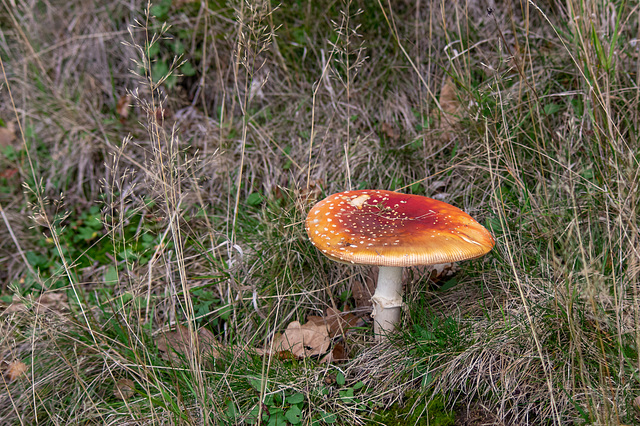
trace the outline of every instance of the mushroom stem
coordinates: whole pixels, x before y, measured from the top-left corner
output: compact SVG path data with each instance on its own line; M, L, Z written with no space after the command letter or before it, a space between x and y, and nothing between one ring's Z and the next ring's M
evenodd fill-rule
M387 334L394 330L400 319L402 303L402 267L380 266L376 291L372 297L373 307L372 317L374 318L374 330L377 342L385 339Z

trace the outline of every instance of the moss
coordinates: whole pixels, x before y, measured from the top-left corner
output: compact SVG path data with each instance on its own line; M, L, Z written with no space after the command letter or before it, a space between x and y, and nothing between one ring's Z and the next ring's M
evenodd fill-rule
M455 424L455 415L453 411L446 408L444 398L440 395L435 396L426 406L424 401L416 404L417 400L424 398L424 395L416 395L411 397L402 403L397 403L383 412L376 415L367 425L381 424L402 426L407 425L444 426L450 426Z

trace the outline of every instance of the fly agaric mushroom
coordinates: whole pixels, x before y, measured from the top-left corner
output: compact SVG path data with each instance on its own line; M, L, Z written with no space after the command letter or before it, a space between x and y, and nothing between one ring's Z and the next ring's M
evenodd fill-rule
M354 190L331 195L315 205L306 217L306 230L313 245L329 258L344 263L374 265L380 266L376 290L372 298L373 305L374 331L378 341L399 323L402 304L402 267L441 264L479 257L489 252L495 244L493 237L485 228L463 211L446 203L425 197L383 190Z

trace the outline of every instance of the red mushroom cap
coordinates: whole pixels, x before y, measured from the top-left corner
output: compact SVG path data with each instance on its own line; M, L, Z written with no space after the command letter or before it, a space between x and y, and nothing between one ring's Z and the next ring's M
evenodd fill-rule
M437 264L470 259L484 255L493 248L495 241L486 229L463 211L449 204L426 197L383 190L357 190L334 194L319 202L311 209L306 220L306 229L312 243L328 257L334 260L347 263L389 266L408 266Z

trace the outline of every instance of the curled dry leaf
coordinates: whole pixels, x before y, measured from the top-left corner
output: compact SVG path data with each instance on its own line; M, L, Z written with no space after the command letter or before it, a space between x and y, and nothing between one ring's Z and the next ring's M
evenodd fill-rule
M348 360L348 354L345 347L342 343L336 343L333 347L331 351L324 356L320 361L320 363L343 362Z
M5 127L0 127L0 148L8 146L16 139L15 130L15 126L13 122L8 122Z
M15 360L8 363L7 367L4 374L7 382L11 382L15 380L20 376L27 371L28 368L26 364L20 361Z
M325 326L328 329L329 337L333 338L337 335L346 334L349 328L355 327L363 325L363 320L350 312L340 312L332 308L327 308L323 317L317 316L307 316L307 323L312 323Z
M309 181L308 186L307 186L297 191L297 196L300 201L304 204L314 204L318 200L322 193L323 180L319 179Z
M393 125L385 121L381 125L381 130L384 135L388 138L393 141L397 141L400 137L400 135Z
M459 120L458 116L461 111L461 105L457 96L455 82L450 76L447 76L440 92L439 103L441 108L440 127L442 131L441 140L447 140L451 138L454 127L458 124Z
M454 80L450 76L446 76L445 80L442 88L440 94L439 102L443 113L451 115L455 115L459 112L460 108L460 103L457 97L456 92L456 88Z
M274 338L272 349L276 352L282 352L287 351L299 358L307 357L326 353L330 346L331 342L327 326L323 324L319 324L312 322L308 322L303 325L296 321L292 321L282 334L277 334Z
M116 386L114 390L114 395L117 399L126 400L131 398L134 394L135 385L133 381L129 379L120 379L116 382Z
M132 98L130 94L125 94L120 97L117 102L116 108L116 112L118 115L121 122L125 121L128 117L129 113L129 109L131 102Z
M432 281L440 281L450 277L459 271L459 266L455 263L446 263L442 264L431 265L430 277Z
M157 339L157 346L162 358L166 360L171 360L176 363L180 362L182 356L186 357L191 354L196 347L200 354L206 356L211 356L216 359L220 358L220 353L221 345L216 339L212 332L206 329L202 328L195 332L195 339L192 340L189 330L186 326L178 325L175 331L166 332Z
M0 172L0 178L9 179L13 178L18 172L18 169L14 168L8 168L1 171Z

